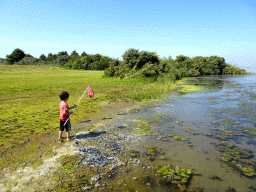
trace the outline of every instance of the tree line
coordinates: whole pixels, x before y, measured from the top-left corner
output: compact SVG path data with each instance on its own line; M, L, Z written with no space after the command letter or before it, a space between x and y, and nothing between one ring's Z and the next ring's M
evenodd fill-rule
M205 75L237 74L244 74L246 71L230 64L226 63L224 57L213 56L207 57L197 56L192 58L182 55L176 56L176 60L170 57L161 59L155 52L144 51L140 51L137 49L131 48L125 51L122 56L123 60L115 59L99 54L88 54L84 52L80 55L74 50L70 55L66 51L62 51L56 54L49 53L46 57L43 53L38 59L29 54L25 54L23 50L16 48L10 55L6 55L6 59L0 59L0 63L5 64L14 65L56 65L75 69L94 70L104 70L104 77L118 77L122 78L135 77L150 77L157 78L163 75L172 79L175 81L184 77L195 77Z

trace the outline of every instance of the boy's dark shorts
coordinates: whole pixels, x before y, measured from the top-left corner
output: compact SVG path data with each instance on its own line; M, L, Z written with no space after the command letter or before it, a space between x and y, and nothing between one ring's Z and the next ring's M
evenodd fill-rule
M60 131L64 131L64 127L66 130L66 132L70 132L71 128L70 120L68 120L66 124L65 123L67 121L64 121L60 120ZM64 126L63 127L64 124L66 125Z

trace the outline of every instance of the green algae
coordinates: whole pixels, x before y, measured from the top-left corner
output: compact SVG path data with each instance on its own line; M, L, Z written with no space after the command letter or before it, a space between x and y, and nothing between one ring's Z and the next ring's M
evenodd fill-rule
M134 127L135 131L133 132L136 134L145 135L152 134L154 131L151 129L148 119L141 117L137 117L137 118L132 120L132 121L137 122L138 122L138 126Z
M213 136L213 134L211 133L206 133L206 136Z
M193 131L193 130L186 127L183 129L183 130L190 133L190 134L194 135L198 135L200 133Z
M176 166L175 168L170 165L166 166L161 166L157 169L157 173L162 175L163 176L164 176L166 182L172 183L178 186L181 191L185 191L187 188L187 186L186 186L189 180L194 175L199 174L190 169L186 169L179 166Z
M162 119L161 120L170 118L168 116L161 113L160 113L156 115L154 115L150 116L154 119L158 120Z
M149 156L155 156L160 153L159 152L160 149L154 146L146 146L146 154Z
M237 149L239 148L235 148L231 149L233 148L224 147L224 150L228 151L232 153L241 153L244 151Z
M218 150L222 152L220 159L220 160L225 162L232 167L236 167L241 173L248 177L256 176L255 175L255 170L256 165L248 159L253 158L252 151L248 150L242 150L230 143L226 142L218 142L220 143L215 143L215 147L216 146Z

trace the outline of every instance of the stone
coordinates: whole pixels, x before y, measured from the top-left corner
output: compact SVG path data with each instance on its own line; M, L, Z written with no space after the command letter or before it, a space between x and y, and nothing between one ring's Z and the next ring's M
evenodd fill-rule
M92 189L92 187L88 186L84 187L81 188L85 191L87 190L88 191Z
M93 186L95 187L99 187L102 186L98 183L97 183Z

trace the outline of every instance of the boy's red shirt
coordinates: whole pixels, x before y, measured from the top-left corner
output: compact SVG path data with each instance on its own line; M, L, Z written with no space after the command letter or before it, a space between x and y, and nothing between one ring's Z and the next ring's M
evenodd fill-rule
M69 118L69 115L64 114L64 111L67 110L68 110L68 104L66 102L62 101L60 104L60 120L65 121Z

